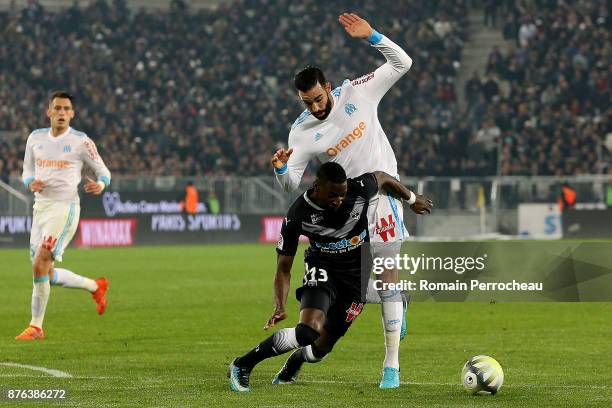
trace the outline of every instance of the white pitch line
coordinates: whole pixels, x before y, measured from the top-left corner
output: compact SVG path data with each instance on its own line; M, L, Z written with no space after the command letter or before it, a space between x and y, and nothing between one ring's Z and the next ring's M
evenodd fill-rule
M0 363L0 365L11 367L16 367L28 369L36 371L40 371L50 375L54 377L65 378L74 378L71 374L61 371L47 368L20 364L7 362L9 363Z
M0 373L0 378L43 378L42 374L40 376L29 374L10 374ZM98 380L119 379L124 379L124 377L102 376L73 376L69 378L78 379L89 379Z

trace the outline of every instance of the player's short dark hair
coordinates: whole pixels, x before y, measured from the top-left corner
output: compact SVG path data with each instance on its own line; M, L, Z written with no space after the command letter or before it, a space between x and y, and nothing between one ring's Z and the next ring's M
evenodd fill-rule
M62 98L69 99L72 105L74 106L74 99L73 95L72 95L66 91L62 90L57 90L52 92L49 98L49 105L52 105L51 104L55 98Z
M327 82L323 73L319 68L312 66L307 66L295 74L294 79L294 84L296 89L300 91L305 92L313 88L318 84L325 86Z
M316 176L317 181L322 184L330 182L336 184L340 184L345 182L347 178L345 171L341 165L337 163L333 162L327 162L322 164L317 171Z

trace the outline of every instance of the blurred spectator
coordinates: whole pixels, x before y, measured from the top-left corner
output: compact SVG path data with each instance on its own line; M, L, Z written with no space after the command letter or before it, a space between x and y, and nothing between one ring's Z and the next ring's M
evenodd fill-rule
M210 191L208 194L207 201L206 200L207 207L210 213L215 214L219 214L221 210L220 209L220 203L214 191Z
M4 162L2 161L0 161L0 180L6 183L10 182L9 181L9 175L7 170L4 166Z
M502 75L504 72L504 63L502 55L500 50L498 46L495 46L493 50L489 54L485 73L488 75L493 74Z
M568 210L573 209L576 203L577 197L577 193L575 189L565 181L561 186L560 193L558 201L558 205L561 212Z
M476 71L474 71L470 79L465 83L464 92L465 98L468 105L472 105L478 101L479 97L482 93L482 85L480 77Z
M497 12L500 5L500 0L484 0L484 26L495 27L497 26Z
M519 29L518 36L519 44L521 47L525 47L529 46L530 41L536 36L537 32L537 27L529 17L525 17Z
M499 87L498 83L494 74L488 74L487 78L482 87L482 91L485 98L487 102L491 102L493 98L499 94Z
M197 214L198 210L199 201L198 192L191 181L189 181L186 186L184 195L181 198L180 203L179 201L181 211L188 214Z

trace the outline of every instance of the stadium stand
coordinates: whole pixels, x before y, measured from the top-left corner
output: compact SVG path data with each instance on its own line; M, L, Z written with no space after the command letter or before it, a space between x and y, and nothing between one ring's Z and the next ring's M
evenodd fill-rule
M489 82L481 84L481 92L489 103L485 110L477 102L470 104L473 110L480 108L488 122L479 132L490 133L492 128L503 139L503 147L501 173L505 175L556 175L609 173L611 157L605 138L611 133L610 122L610 89L612 50L609 9L604 1L535 2L515 1L511 19L503 30L514 27L509 34L516 39L516 45L505 52L493 48L488 59L487 73L494 82L503 82L505 86L491 87ZM475 82L470 88L479 88Z
M113 174L198 176L209 175L270 175L269 154L286 141L289 127L303 109L292 86L293 73L307 63L319 65L336 87L345 79L365 74L382 63L380 54L370 48L348 38L337 24L337 14L347 8L346 1L330 0L323 9L316 0L297 3L279 0L270 8L265 0L239 0L212 10L191 10L182 1L173 1L167 10L130 10L122 0L110 2L100 0L84 7L74 6L61 12L49 11L32 0L27 7L0 12L3 40L0 44L0 96L5 102L0 110L0 129L17 132L21 137L0 139L0 177L19 176L26 137L31 127L46 127L45 100L51 89L66 88L76 94L77 127L89 133L97 142ZM380 106L380 119L396 150L401 173L413 176L450 176L495 174L499 167L504 174L571 174L609 171L610 153L603 142L610 125L610 43L608 11L604 4L586 11L569 1L560 12L551 5L532 12L519 1L524 10L513 15L530 15L536 28L527 45L508 52L498 50L484 80L473 78L466 112L459 108L456 95L457 74L466 37L467 1L380 0L358 11L375 27L405 48L415 62L409 74L387 94ZM506 31L521 31L521 20L497 24ZM497 162L500 136L503 140L501 166Z

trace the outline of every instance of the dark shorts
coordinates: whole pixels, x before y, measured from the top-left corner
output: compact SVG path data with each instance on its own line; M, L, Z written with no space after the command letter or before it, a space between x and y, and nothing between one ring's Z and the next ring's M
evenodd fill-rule
M326 315L326 319L324 327L329 334L335 337L340 337L344 335L351 325L353 321L362 311L364 304L362 300L362 281L360 269L348 270L334 270L328 266L318 265L310 259L306 261L307 268L303 280L303 286L296 290L296 297L301 303L301 309L314 308L324 311Z

